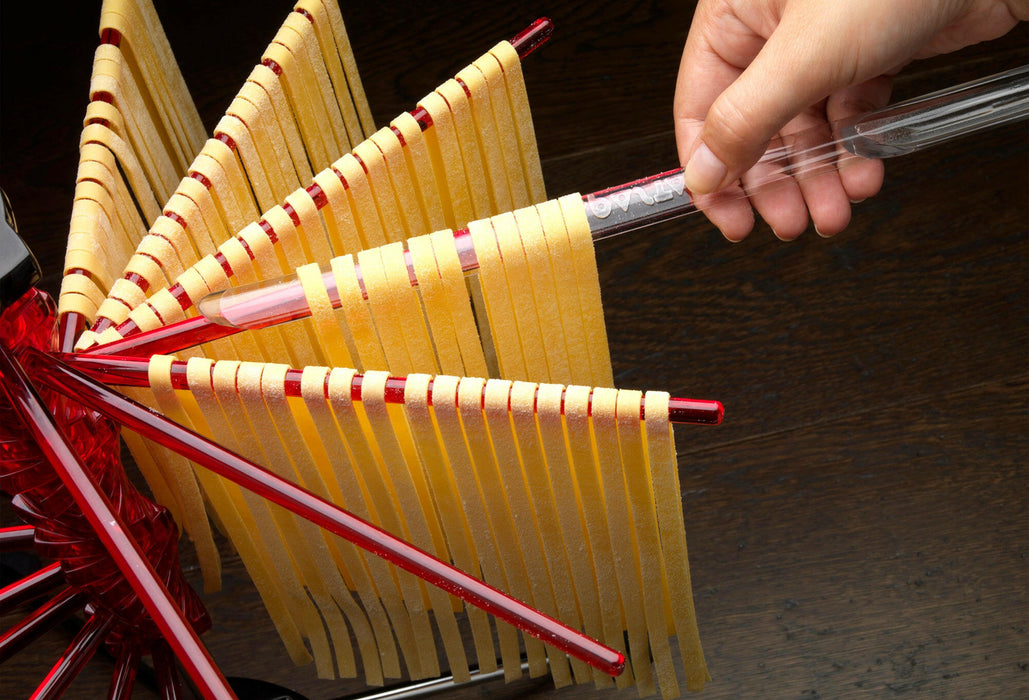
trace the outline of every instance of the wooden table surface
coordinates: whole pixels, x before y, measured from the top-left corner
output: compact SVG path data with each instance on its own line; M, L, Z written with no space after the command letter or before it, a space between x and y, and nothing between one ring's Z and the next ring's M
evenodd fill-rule
M890 162L882 195L856 206L851 227L830 241L809 232L793 244L778 242L763 224L743 243L730 245L702 218L691 217L596 245L616 384L724 401L727 419L717 428L684 426L676 430L697 611L711 675L705 697L886 697L1009 698L1029 696L1029 490L1027 400L1029 329L1029 194L1026 125L1020 124ZM677 63L691 15L692 3L634 2L469 3L353 3L343 10L374 113L383 124L500 39L511 36L541 13L555 18L556 38L524 64L549 193L588 192L675 166L670 107ZM58 14L42 14L34 3L2 4L0 182L12 201L21 229L46 270L43 288L56 292L73 194L78 135L86 101L100 3L68 3ZM211 128L290 8L290 3L168 1L156 3L206 125ZM204 638L226 673L274 680L314 700L362 691L361 682L318 682L311 668L292 669L236 561L221 593L207 597L217 627ZM1029 62L1029 34L1024 25L1003 40L908 67L896 81L895 97L908 97ZM0 669L0 697L26 697L71 637L60 628ZM448 690L448 697L593 697L593 688L554 690L547 680ZM68 694L71 698L103 696L112 665L98 657Z

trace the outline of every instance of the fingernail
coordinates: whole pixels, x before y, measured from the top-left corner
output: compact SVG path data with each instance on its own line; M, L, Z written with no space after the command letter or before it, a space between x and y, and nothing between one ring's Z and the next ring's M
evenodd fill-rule
M702 142L694 152L684 169L684 179L686 187L689 191L699 193L709 193L717 190L726 176L728 167Z
M850 202L852 204L858 204L866 200L863 198L861 199L851 199Z

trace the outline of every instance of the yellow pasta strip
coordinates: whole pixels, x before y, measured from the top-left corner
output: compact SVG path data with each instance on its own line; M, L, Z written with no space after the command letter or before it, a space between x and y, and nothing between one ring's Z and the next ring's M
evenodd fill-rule
M150 297L147 303L151 305L160 317L165 325L181 320L185 317L180 304L170 293L167 288L160 290Z
M280 274L288 274L307 262L299 243L297 230L290 216L279 205L265 213L265 220L272 226L277 238L278 245L275 249L281 268ZM281 325L281 332L291 346L291 363L295 366L303 366L309 364L325 364L315 350L319 345L316 331L309 319L305 319Z
M281 132L275 123L273 110L267 95L260 87L253 83L246 82L227 110L226 117L235 117L243 124L252 139L257 158L252 164L247 164L246 157L247 151L240 150L252 181L254 174L266 178L272 200L277 202L300 183L295 180L292 168L284 168L283 161L288 161L288 152L281 142Z
M526 266L524 273L520 270L516 256L515 269L518 274L526 274L528 284L519 296L526 297L530 304L534 299L535 317L532 322L539 330L542 348L546 355L547 381L565 384L574 382L573 371L569 361L558 297L576 288L559 289L555 284L551 267L554 252L549 250L538 212L534 206L514 211L515 220ZM513 291L523 287L513 286ZM563 261L554 261L557 265Z
M432 164L444 214L446 227L453 229L460 228L468 221L474 218L474 210L469 194L471 188L466 177L453 115L445 99L436 92L428 94L418 105L428 112L432 120L432 126L424 132L425 140ZM479 183L472 183L473 187Z
M378 468L388 475L396 501L396 509L409 542L415 546L429 552L437 550L429 520L438 529L433 509L422 500L413 474L421 471L420 461L411 461L411 454L405 454L391 423L384 396L387 372L373 371L365 373L362 385L362 407L372 433L377 437L376 446L382 462ZM428 618L421 598L426 597L436 612L436 621L443 635L452 640L459 636L447 594L433 585L427 589L422 580L414 579L423 594L413 602L405 590L405 599L411 612L419 646L421 669L426 676L439 675L439 667ZM402 584L411 574L400 574Z
M466 445L457 408L459 380L451 377L439 376L434 379L432 389L432 405L440 440L440 446L451 472L451 478L477 554L477 566L470 568L461 567L468 573L476 577L480 570L485 581L503 590L505 585L493 538L483 506L476 475ZM514 648L517 649L517 632L507 624L497 624L496 629L505 663L513 640ZM480 665L480 672L491 672L496 670L496 661L492 654L491 641L488 657L485 650L486 640L477 640L477 654Z
M320 478L312 477L305 481L308 487L318 495L343 508L351 508L335 474L353 470L345 445L341 442L333 416L326 401L326 383L329 369L322 367L306 367L303 372L301 386L304 408L302 421L299 417L302 413L295 403L291 402L297 422ZM370 684L379 685L383 680L383 660L393 676L399 675L399 663L389 621L364 561L365 555L354 544L335 537L329 542L334 558L344 567L343 574L352 580L372 627L365 633L355 628L355 633L362 655L365 676ZM356 493L360 499L359 488L350 485L347 492Z
M642 396L640 391L621 390L616 400L616 416L621 457L636 537L638 563L645 618L657 678L663 697L678 697L679 690L668 642L668 625L664 607L666 578L651 483L648 473L639 412Z
M346 190L336 173L330 169L318 173L314 179L326 197L327 204L322 210L325 224L334 255L339 256L348 253L356 253L362 249L362 243L351 210Z
M296 518L297 528L310 550L314 567L305 579L329 630L341 675L352 676L357 673L350 640L340 612L344 613L354 627L355 635L369 630L365 616L353 599L336 565L327 540L327 534L316 525L302 518ZM264 400L265 414L273 428L267 444L275 446L271 452L272 462L282 465L287 474L286 465L293 467L289 479L309 490L320 482L321 478L311 458L304 439L311 431L303 431L296 423L293 405L302 403L285 397L285 379L287 368L282 365L266 365L261 378L261 390Z
M303 618L303 605L309 605L297 582L292 568L287 565L286 553L277 536L269 536L275 528L260 498L232 483L212 475L202 477L209 496L214 502L220 518L256 585L291 658L298 664L309 663L312 659L304 645L299 624ZM214 363L198 359L190 362L186 368L191 390L209 428L211 437L217 436L219 443L238 452L238 442L235 437L234 422L240 419L238 405L219 399L219 394L234 393L236 363ZM298 600L303 604L299 607L293 604Z
M451 474L435 428L428 404L430 376L423 374L411 374L406 378L404 411L416 444L446 540L448 550L455 566L463 571L477 575L479 567L470 533L461 508ZM488 617L480 608L470 606L466 609L480 668L495 666L495 657ZM451 660L450 668L456 684L470 680L467 662L461 663L462 648L451 652L448 646L448 656ZM439 611L441 606L434 603L434 610Z
M115 156L124 173L134 195L140 203L147 218L152 222L160 213L160 206L158 202L166 199L167 193L152 188L134 152L124 140L113 131L101 124L93 123L84 128L80 137L80 147L90 143L97 143L110 150Z
M372 448L365 436L365 430L351 397L351 387L354 371L349 369L335 369L330 373L328 385L328 399L334 413L339 430L349 451L349 463L336 470L349 509L360 517L390 531L390 524L396 529L398 523ZM366 557L367 565L392 622L396 637L409 672L414 677L420 672L419 648L414 635L411 616L402 597L406 598L410 588L410 576L406 586L394 569L377 556ZM387 669L383 658L384 672L390 676L399 675L399 670ZM414 593L421 596L416 583Z
M103 233L108 255L120 261L128 259L145 230L145 225L139 218L135 211L130 211L126 205L129 200L129 195L119 177L115 177L104 165L94 162L80 161L73 207L90 207L99 206L102 212L94 212L94 216L103 220L99 227ZM116 180L121 186L119 190Z
M503 70L512 112L513 124L516 126L524 175L530 199L533 203L546 201L546 194L538 154L534 129L519 58L516 52L509 42L504 41L496 45L489 53L496 58Z
M175 154L166 151L166 132L154 123L138 84L131 72L132 66L125 59L120 48L111 44L103 44L97 47L94 58L90 89L90 94L105 92L110 94L126 125L126 139L140 159L144 171L153 188L165 198L172 191L178 178ZM157 97L150 93L147 97Z
M524 476L539 527L544 557L553 587L559 620L573 627L580 628L581 624L574 591L566 582L571 581L571 573L558 523L558 515L536 424L535 407L536 384L515 381L512 385L510 402L512 424L519 448ZM584 662L573 659L571 663L574 680L580 684L593 678L590 669Z
M318 613L318 608L324 608L328 602L323 599L323 587L316 562L317 554L311 550L312 543L303 528L291 514L279 506L266 502L266 507L271 515L276 532L268 531L268 536L278 539L283 548L288 543L288 559L296 569L297 576L316 603L305 607L303 628L311 646L319 678L332 678L334 669L330 645L325 632L325 625ZM283 478L291 479L289 458L283 459L283 446L269 426L262 394L262 376L265 371L276 372L282 366L244 362L238 365L235 378L236 397L243 422L236 424L247 436L248 443L244 445L242 454Z
M359 362L357 369L386 369L388 365L368 306L363 299L360 285L357 278L353 255L347 255L335 258L330 262L341 302L341 307L355 345L355 352L351 353Z
M209 139L204 147L204 151L210 155L220 166L226 175L226 190L216 190L216 194L224 202L231 198L236 204L239 210L241 218L231 229L240 231L246 224L259 216L259 210L245 173L238 153L218 139Z
M488 216L493 212L490 205L489 192L473 118L468 98L463 88L453 79L449 79L435 91L444 97L451 111L466 178L471 187L469 192L472 202L473 217L478 218Z
M549 365L532 293L529 270L514 213L504 213L491 219L500 252L516 322L527 374L506 378L549 382L552 370Z
M459 493L470 523L486 581L503 590L511 590L511 582L504 568L498 534L492 528L487 512L489 505L485 498L486 491L493 486L488 480L488 475L479 471L483 467L476 463L475 445L476 433L481 433L481 425L468 422L470 416L478 411L481 420L481 398L485 380L477 378L463 378L458 385L458 400L464 436L462 441L469 452L457 448L449 453ZM517 632L509 625L498 621L497 631L506 678L511 679L520 676L520 668L515 669L511 666L519 666Z
M306 90L316 120L320 127L330 157L351 147L351 143L349 139L338 108L327 71L321 56L313 24L298 13L289 13L275 39L288 46L294 55L293 75L299 72L305 82ZM316 165L323 166L328 161L321 161Z
M198 251L203 255L212 254L216 249L217 244L227 238L230 234L209 190L197 180L191 177L186 177L181 181L178 192L181 196L188 197L197 207L204 226L204 237L200 240L200 233L194 228L193 235L197 242Z
M565 349L571 373L568 379L560 381L593 386L595 378L592 373L587 336L584 326L578 288L579 281L573 264L571 248L558 201L550 200L535 207L539 213L546 247L550 254L546 266L550 271L539 269L531 262L530 267L534 275L552 276L553 292L558 308L541 314L541 320L550 314L560 318Z
M379 215L368 177L363 168L351 154L346 154L334 163L333 167L341 173L347 184L347 194L350 200L350 209L360 236L362 250L386 244L388 237Z
M622 608L616 579L610 575L614 568L611 537L608 530L604 508L604 495L599 478L591 438L591 424L589 416L590 387L568 386L565 391L564 412L570 457L584 522L592 560L592 571L597 585L602 631L598 638L625 655L626 651L622 629ZM594 680L598 687L611 686L611 678L594 674ZM618 679L618 687L626 687L633 679L630 672L625 680Z
M413 267L418 281L418 288L432 335L432 340L439 368L442 373L460 376L464 373L454 328L446 302L444 287L440 278L432 248L432 242L429 236L420 236L407 240Z
M489 87L483 74L476 66L472 65L465 68L457 74L457 79L463 82L470 94L469 103L474 121L474 132L478 139L478 147L484 166L485 181L489 183L488 191L491 196L490 214L509 211L514 208L507 176L503 154L497 130Z
M411 179L405 160L403 149L397 136L390 128L383 128L371 136L367 143L377 149L388 173L388 178L392 185L391 205L395 207L403 228L393 232L394 240L404 239L429 232L429 225L425 222L422 210L418 200L418 193Z
M247 127L247 123L233 115L227 114L221 118L216 127L215 133L223 133L231 138L236 146L235 152L243 166L242 170L246 179L250 183L257 206L263 211L269 209L277 203L278 199L275 195L271 181L263 163L253 135Z
M555 505L558 525L565 544L565 549L585 634L598 639L603 631L599 608L599 598L593 570L590 542L585 531L580 509L581 495L576 485L575 475L570 466L566 443L565 427L562 418L562 394L565 386L554 384L541 384L538 388L536 404L536 416L540 439ZM596 682L605 676L594 668L592 674Z
M308 81L304 73L304 64L298 62L290 48L280 42L289 40L281 29L276 35L275 39L265 50L261 60L270 59L276 62L282 69L280 80L284 86L310 160L315 168L328 163L333 156L333 150L325 141L321 132L311 96L308 91Z
M494 122L497 131L506 180L512 199L510 210L531 204L521 164L521 153L516 126L514 122L504 74L499 63L494 56L487 54L474 61L473 66L483 75L488 87Z
M325 263L333 256L331 247L315 203L305 189L298 189L285 198L286 203L292 207L301 223L297 228L300 243L303 247L305 260Z
M160 238L171 244L174 254L165 258L157 258L166 275L178 275L187 267L197 260L196 250L182 224L164 215L157 218L152 225L149 233L140 243L136 252L149 253L147 242Z
M258 224L251 224L239 234L254 255L253 266L260 280L274 279L282 275L286 271L267 235ZM296 350L304 343L303 336L295 324L282 324L259 331L270 352L270 357L277 359L287 358L291 366L302 366L295 354Z
M326 64L330 69L333 85L340 109L344 116L351 143L355 144L375 130L373 119L358 72L355 59L339 8L335 2L323 3L319 0L302 0L296 5L308 10L315 19L315 28L318 34ZM356 116L359 124L352 124L351 110L356 110ZM327 18L331 32L324 32L324 24L323 17ZM342 80L336 70L337 66L342 66L344 80Z
M226 116L234 116L244 124L251 135L273 198L278 201L288 192L296 188L300 183L290 162L290 155L274 113L274 109L268 94L256 83L248 81L244 84L226 112Z
M84 275L67 275L62 281L62 293L66 292L84 295L90 299L91 303L97 306L102 302L104 297L102 291L94 284L90 278Z
M322 271L315 262L297 269L297 276L303 288L311 313L311 317L318 334L319 346L324 353L328 362L333 366L348 367L353 365L345 337L338 323L322 278Z
M156 329L163 325L161 320L149 305L142 305L137 307L130 312L128 318L132 320L141 331L147 331Z
M615 389L595 388L592 397L592 412L596 453L598 460L608 526L612 543L619 543L614 548L614 570L622 603L623 622L628 632L627 674L631 660L633 673L642 697L656 692L649 656L649 648L638 567L638 556L635 531L627 498L617 433L616 406L618 393Z
M410 276L401 242L380 247L382 264L387 284L393 292L397 301L396 314L402 329L402 337L407 349L410 366L404 370L391 368L397 374L409 374L415 371L438 372L438 367L426 324L418 292L411 284Z
M491 220L471 221L468 226L479 263L478 278L485 300L489 325L501 377L509 379L527 378L528 372L523 354L523 347L518 334L518 326L509 292L504 266Z
M512 587L511 594L551 616L556 615L556 607L537 531L537 524L526 490L517 448L512 431L508 403L511 386L510 381L491 379L485 385L483 413L485 422L475 421L484 428L488 426L488 441L478 440L482 460L492 462L495 454L495 474L485 473L488 512L499 532L498 541ZM531 678L546 674L547 651L540 641L523 634ZM555 681L559 687L570 682L568 666L564 653L554 652L551 656ZM470 432L473 436L476 426L472 423ZM470 424L466 417L466 430Z
M687 689L694 692L702 690L709 677L700 642L694 606L682 509L682 492L679 482L673 434L669 420L669 397L667 393L650 391L645 394L645 428L648 451L647 456L668 583L674 588L669 597L669 603L685 671Z
M401 243L393 243L388 246L361 251L358 256L362 277L367 294L367 301L386 361L386 366L370 369L387 369L395 374L404 375L417 370L431 370L435 368L419 368L415 366L408 352L404 337L408 331L401 321L401 303L400 290L390 284L385 272L381 254L391 248L395 251L401 248Z
M494 456L481 404L485 380L480 378L464 378L459 387L460 414L467 444L479 485L484 507L484 514L488 517L505 585L503 589L518 599L525 600L532 599L525 570L514 531L514 525L504 492L504 488ZM509 682L520 677L520 668L509 654L511 650L505 646L505 636L500 639L505 672L505 679Z
M441 230L430 235L437 266L445 293L446 305L453 323L464 369L462 374L466 376L485 377L490 376L483 347L464 276L458 256L453 235L449 230Z
M436 178L443 174L435 172L425 137L420 126L412 115L404 112L390 124L400 132L404 140L403 152L413 185L426 221L426 231L445 229L446 223L443 206Z
M191 267L185 271L178 277L177 282L184 290L188 299L194 305L210 292L203 278L195 268Z
M259 330L235 334L232 339L234 343L240 351L239 358L254 360L269 360L275 357L280 358L286 356L284 347L278 355L269 354L265 346L271 343L282 344L275 328L267 328ZM234 274L232 278L236 285L244 285L258 281L250 258L241 242L234 237L227 240L218 248L228 262Z
M574 265L586 337L586 346L589 350L592 379L581 382L595 386L613 387L613 378L609 351L594 250L583 203L580 195L572 194L559 198L559 202L572 251Z
M310 22L313 26L321 59L329 77L326 87L331 87L328 93L339 113L345 128L346 145L358 144L363 139L356 111L348 91L346 80L339 58L330 22L322 3L316 0L297 3L297 8L303 8L310 16Z
M187 460L168 450L163 450L165 461L164 474L182 506L182 520L180 524L187 532L195 547L204 578L206 592L212 592L220 589L221 569L221 560L210 529L209 521L197 481L190 464ZM173 420L188 427L190 422L175 398L170 383L170 357L162 361L151 362L149 380L160 411Z
M257 64L247 79L265 93L274 113L274 121L278 128L288 154L288 160L283 161L282 167L287 168L291 167L297 182L301 183L309 181L313 174L303 142L282 85L272 69L262 64Z
M398 208L398 203L382 152L372 141L368 140L355 147L353 153L362 163L377 211L383 226L385 240L390 242L404 239L406 230Z

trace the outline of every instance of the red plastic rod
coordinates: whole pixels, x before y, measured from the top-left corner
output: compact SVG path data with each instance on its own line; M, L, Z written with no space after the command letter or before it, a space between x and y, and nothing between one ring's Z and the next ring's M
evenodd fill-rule
M62 355L62 360L88 375L108 384L128 386L149 386L148 373L149 359L140 357L101 356L83 353ZM724 409L719 401L682 398L671 398L669 404L670 422L682 424L717 425L723 421ZM386 383L385 400L390 403L403 403L406 381L404 377L389 377ZM173 361L171 365L171 383L175 389L189 389L185 361ZM300 396L302 370L290 368L286 373L284 389L287 396ZM363 375L357 374L353 379L351 393L353 400L360 401ZM645 418L645 404L641 401L641 420Z
M31 574L0 589L0 615L5 614L26 603L42 596L64 581L64 577L59 563L53 563Z
M37 351L31 351L37 375L47 385L190 460L384 559L572 656L613 676L619 675L625 667L623 655L421 550L211 441L85 376L53 358Z
M137 674L140 661L142 655L138 648L131 644L126 643L122 647L116 663L108 694L108 700L126 700L131 697Z
M114 622L114 618L106 615L94 614L87 621L60 658L31 696L29 700L56 700L62 696L64 692L103 642L107 633Z
M116 513L107 497L94 482L30 383L23 369L4 343L0 341L0 385L36 443L59 476L94 531L166 639L172 646L181 662L206 698L236 698L227 683L181 611ZM46 359L46 354L33 350L33 356Z
M70 616L84 604L85 596L71 588L67 588L32 613L21 620L13 627L0 636L0 663L2 663L40 636Z
M20 551L32 548L34 541L34 533L35 529L33 526L25 525L23 526L17 526L0 528L0 553L5 552Z

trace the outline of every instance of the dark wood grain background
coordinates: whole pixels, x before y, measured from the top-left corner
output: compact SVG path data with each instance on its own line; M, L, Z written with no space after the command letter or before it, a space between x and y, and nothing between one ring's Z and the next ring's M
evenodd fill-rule
M792 244L781 243L762 225L743 243L730 245L702 218L680 220L599 244L597 250L617 386L666 389L674 395L722 399L726 421L720 428L680 427L677 436L698 617L713 678L706 697L886 697L1009 698L1029 696L1029 492L1027 398L1029 331L1029 194L1026 125L1019 124L889 163L883 194L857 206L849 230L828 241L810 232ZM498 40L511 36L541 13L554 17L555 39L526 62L525 71L549 193L586 192L675 166L671 105L677 60L691 19L691 2L351 3L343 9L376 120L383 124ZM73 194L78 136L86 101L100 3L62 3L58 12L37 3L4 3L0 9L0 183L13 201L20 227L45 268L44 288L56 292ZM156 3L206 125L211 129L291 6L287 3L168 1ZM222 593L207 597L217 627L204 638L227 673L273 680L315 699L357 693L362 683L317 681L311 668L292 669L237 563ZM1024 26L998 42L910 66L896 81L895 96L901 99L1028 62L1029 33ZM71 636L62 628L0 669L0 697L26 697ZM594 697L593 688L552 689L547 680L449 690L449 697ZM112 662L98 657L68 695L77 698L103 697Z

